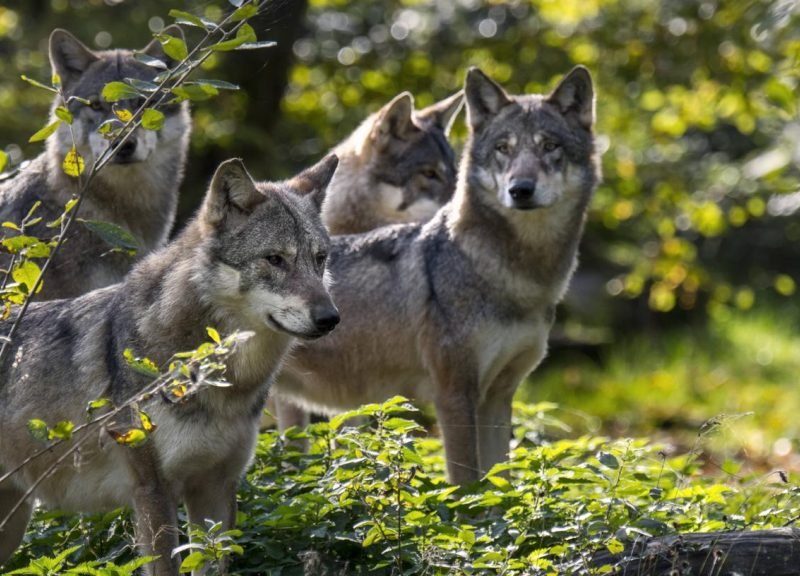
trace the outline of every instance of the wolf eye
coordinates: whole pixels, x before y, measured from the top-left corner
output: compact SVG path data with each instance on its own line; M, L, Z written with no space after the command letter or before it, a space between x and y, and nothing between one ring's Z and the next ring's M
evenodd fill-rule
M551 141L545 141L542 146L543 150L546 152L551 152L559 148L559 144L555 142Z
M327 254L323 253L318 253L315 258L316 264L319 268L323 268L325 265L327 258Z
M509 154L510 150L510 146L507 142L503 141L499 142L495 145L495 150L501 154L505 155Z
M439 176L436 170L431 168L426 168L421 171L421 173L425 178L433 180L433 179L437 179L440 177Z
M265 260L271 265L277 267L281 267L285 264L285 260L282 256L275 254L271 255L265 256Z

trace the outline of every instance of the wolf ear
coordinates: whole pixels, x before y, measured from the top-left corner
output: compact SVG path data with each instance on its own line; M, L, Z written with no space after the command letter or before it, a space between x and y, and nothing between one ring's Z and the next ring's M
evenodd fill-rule
M231 216L238 217L249 215L257 205L265 201L266 196L258 191L254 181L247 171L241 159L231 159L220 164L213 177L205 202L203 217L207 224L218 227Z
M415 127L412 120L412 116L414 109L414 100L412 95L408 92L403 92L393 99L378 112L375 124L374 134L376 139L381 143L390 141L393 138L406 139L413 131Z
M49 38L49 55L52 69L61 79L62 84L66 86L77 78L94 62L98 60L97 56L86 46L70 33L62 29L54 29Z
M325 197L328 185L332 179L338 165L339 160L336 154L329 154L312 167L308 168L290 180L288 184L300 195L309 197L314 204L317 210L320 210Z
M502 108L511 103L511 100L503 88L487 76L479 68L473 67L467 71L464 90L466 101L467 114L470 127L474 130L481 128L489 118L497 114Z
M164 51L161 43L158 38L155 38L140 51L142 53L162 61L170 68L173 68L179 63L167 55ZM173 24L162 29L158 34L164 34L175 37L185 42L185 38L182 29L177 25Z
M595 101L592 78L588 70L582 66L576 66L563 78L547 99L558 108L565 117L574 116L584 128L591 129L594 122L595 112Z
M454 121L462 107L464 99L464 95L463 90L461 90L447 98L436 103L417 112L417 117L424 121L432 122L434 125L443 131L445 135L448 135Z

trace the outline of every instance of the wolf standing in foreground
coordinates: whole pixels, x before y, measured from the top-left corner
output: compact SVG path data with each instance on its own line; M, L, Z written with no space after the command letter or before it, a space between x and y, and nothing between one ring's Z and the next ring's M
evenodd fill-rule
M43 220L25 233L48 239L54 232L44 224L61 216L65 205L79 189L78 180L65 174L61 164L73 145L72 134L88 169L110 143L97 130L104 121L115 118L110 104L100 97L105 84L130 78L152 82L160 70L137 61L130 50L93 52L68 32L56 28L50 36L49 49L52 69L60 78L66 97L76 96L89 101L90 106L74 100L66 104L74 119L72 126L63 123L48 140L46 151L36 158L13 179L0 184L0 219L19 223L37 200L43 202L35 214ZM185 104L160 107L165 116L164 126L158 132L138 128L121 147L112 161L96 175L85 195L80 211L80 218L115 223L131 232L139 244L138 256L142 256L160 246L166 241L175 217L179 187L182 180L190 132L189 108ZM93 289L120 282L134 261L128 254L108 253L111 247L79 222L72 226L58 256L48 270L39 299L75 297ZM154 40L142 52L171 66L176 63L165 55L158 40ZM142 101L132 99L116 103L117 107L135 111ZM163 31L175 36L181 35L180 28L173 26ZM53 110L62 104L58 97L53 105Z
M455 155L447 140L448 133L463 104L463 92L459 92L422 110L415 111L413 95L404 91L365 120L352 134L333 150L340 160L336 173L328 189L322 215L323 221L331 234L351 234L365 232L390 224L428 221L452 196L456 182ZM269 410L276 416L280 430L293 426L305 427L310 418L303 409L274 397L270 401Z
M122 284L94 291L76 299L34 303L21 323L17 338L0 366L0 472L13 469L41 447L26 429L29 419L46 417L50 422L83 420L88 401L107 396L119 407L150 383L130 370L122 356L127 347L164 367L174 352L191 349L206 340L205 327L212 326L227 334L242 329L255 333L228 358L226 377L231 388L204 387L184 403L170 404L156 396L143 406L158 427L144 445L133 448L120 446L91 426L73 439L90 438L81 447L80 466L67 459L32 494L46 505L69 511L91 512L132 505L136 514L138 542L143 555L158 555L151 571L158 576L177 575L179 560L170 555L177 542L177 505L185 501L190 522L219 521L229 530L235 521L237 485L252 455L260 417L270 382L293 338L315 338L330 332L340 319L323 280L329 241L318 212L338 160L333 154L286 183L254 183L240 161L231 159L218 168L199 214L175 240L137 265ZM10 512L26 491L71 445L67 442L22 467L0 487L0 520ZM29 498L0 534L0 564L7 560L22 540L33 505Z
M335 333L314 343L301 343L293 351L275 388L278 395L311 409L334 412L399 394L434 403L443 436L449 480L461 484L475 480L507 456L511 427L511 403L516 388L544 357L557 302L563 297L576 264L576 255L589 201L600 176L593 135L594 97L591 76L582 66L569 73L550 95L510 95L478 69L470 69L464 86L470 134L461 162L456 196L426 224L389 226L368 234L334 238L329 265L334 279L333 295L344 319Z

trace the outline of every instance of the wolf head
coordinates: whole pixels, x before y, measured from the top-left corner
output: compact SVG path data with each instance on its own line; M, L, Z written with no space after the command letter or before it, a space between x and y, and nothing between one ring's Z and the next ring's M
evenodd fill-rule
M453 121L462 105L463 97L461 92L421 110L415 110L413 96L405 91L367 119L336 151L342 156L343 165L332 185L325 211L324 218L333 233L347 233L362 232L385 224L428 220L452 196L456 179L455 155L446 138Z
M125 50L94 52L65 30L55 29L50 36L49 51L52 70L59 76L68 101L66 105L74 117L72 126L62 124L54 137L48 141L49 150L61 158L72 148L74 135L79 153L83 156L88 166L108 148L110 142L97 131L102 123L115 117L111 104L101 97L102 88L109 82L133 79L151 82L162 70L135 60L133 52ZM185 104L163 106L159 108L166 116L162 130L154 131L138 128L119 150L107 170L124 178L126 168L162 158L166 148L174 149L177 143L185 144L189 130L188 108ZM166 68L177 64L165 54L159 41L154 39L141 52L164 63ZM136 111L144 100L138 98L115 102L115 108ZM171 25L163 32L169 35L183 37L179 27ZM68 100L73 96L90 101L89 106L75 99ZM63 103L56 101L53 109Z
M584 67L578 66L566 75L551 94L511 96L476 67L469 70L464 88L470 129L469 160L466 176L471 187L487 192L486 200L506 208L526 211L549 208L562 202L565 198L576 199L588 195L597 177L594 154L593 124L595 102L591 76Z
M210 238L209 283L212 299L229 303L228 309L238 310L253 326L265 324L275 330L306 339L319 337L331 331L339 321L338 312L327 291L326 262L329 247L329 238L318 214L328 186L338 163L336 155L329 155L317 164L287 181L275 183L253 181L241 161L237 159L227 161L220 165L214 176L199 216L202 227Z

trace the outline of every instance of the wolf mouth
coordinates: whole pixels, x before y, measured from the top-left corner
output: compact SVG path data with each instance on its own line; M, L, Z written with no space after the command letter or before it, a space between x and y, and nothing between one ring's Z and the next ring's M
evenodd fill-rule
M302 333L291 330L286 327L278 321L271 314L267 314L267 324L274 329L284 332L292 336L306 340L314 340L326 334L326 333L317 331L312 333Z

